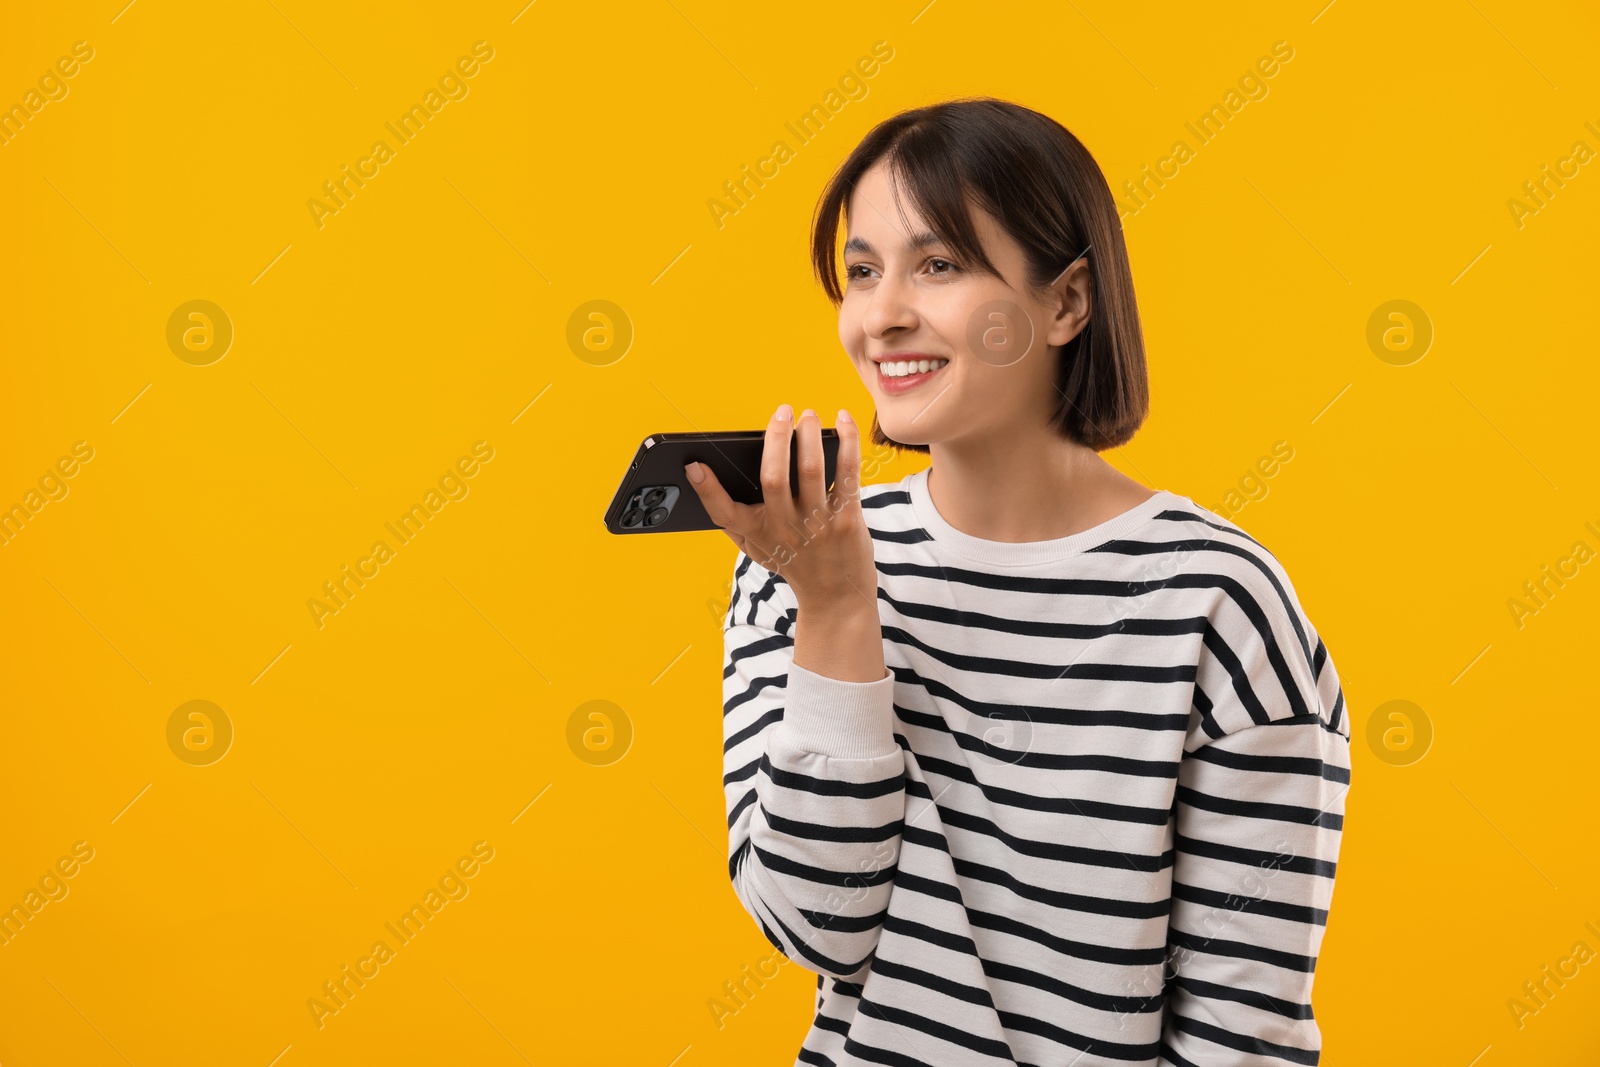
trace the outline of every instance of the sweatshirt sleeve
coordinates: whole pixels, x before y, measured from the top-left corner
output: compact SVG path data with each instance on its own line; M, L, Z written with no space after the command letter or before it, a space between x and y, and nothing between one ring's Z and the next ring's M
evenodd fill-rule
M1259 1067L1320 1063L1322 1040L1311 1004L1315 969L1330 910L1350 778L1349 727L1340 684L1326 647L1308 624L1285 579L1275 598L1242 596L1210 622L1197 672L1191 728L1175 791L1176 836L1161 1055L1161 1067Z
M842 979L861 978L879 940L898 860L905 807L904 754L893 732L893 674L874 682L843 681L818 674L792 663L797 610L786 582L740 552L735 562L733 591L724 630L724 784L729 836L729 873L736 896L770 942L805 969Z

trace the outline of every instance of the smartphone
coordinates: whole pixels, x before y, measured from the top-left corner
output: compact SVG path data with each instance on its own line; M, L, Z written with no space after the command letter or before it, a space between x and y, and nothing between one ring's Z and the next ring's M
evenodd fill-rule
M760 479L765 430L702 433L659 433L643 439L605 514L605 527L614 534L691 531L719 529L706 513L683 467L694 460L707 465L731 498L739 503L760 504L764 499ZM836 429L821 428L824 463L824 486L831 489L836 474L839 439ZM789 453L790 493L798 497L799 487L797 438L791 438Z

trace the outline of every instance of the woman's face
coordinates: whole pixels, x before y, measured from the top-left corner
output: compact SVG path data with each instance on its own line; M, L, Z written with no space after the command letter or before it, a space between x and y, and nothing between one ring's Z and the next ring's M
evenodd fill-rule
M903 205L910 230L901 223L886 163L867 170L851 195L844 257L844 296L839 312L840 339L872 396L883 433L900 443L926 445L1014 434L1020 429L1043 429L1057 403L1058 347L1079 333L1089 314L1087 262L1079 262L1055 282L1047 302L1025 288L1026 263L1022 247L987 213L974 206L970 212L986 253L1004 277L978 273L931 233L909 200ZM897 359L931 361L930 371L901 378L883 372Z

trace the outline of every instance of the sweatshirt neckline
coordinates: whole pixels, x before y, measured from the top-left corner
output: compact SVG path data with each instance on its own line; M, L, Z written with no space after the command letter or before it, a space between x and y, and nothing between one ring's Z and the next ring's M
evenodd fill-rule
M913 513L917 521L938 545L966 558L1001 567L1018 567L1065 560L1135 529L1185 498L1166 490L1158 490L1146 500L1100 524L1061 538L1026 542L1004 542L987 540L964 533L948 523L934 505L927 486L930 467L904 477L902 485L908 493Z

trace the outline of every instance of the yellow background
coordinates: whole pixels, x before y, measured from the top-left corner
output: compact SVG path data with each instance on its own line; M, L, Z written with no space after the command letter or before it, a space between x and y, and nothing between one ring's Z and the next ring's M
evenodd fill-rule
M773 8L704 0L347 6L285 1L10 5L0 39L0 103L18 102L79 39L95 54L0 153L4 229L0 504L18 503L80 439L95 455L0 553L4 632L1 903L19 901L78 840L95 855L0 953L0 1064L789 1064L809 1022L815 975L790 966L719 1026L708 1002L772 952L727 883L720 749L720 619L734 547L718 533L621 539L599 522L623 467L648 432L762 427L778 402L870 414L805 256L809 215L829 173L876 121L908 106L989 93L1049 112L1089 145L1116 191L1186 139L1196 154L1126 225L1149 351L1154 412L1134 442L1107 457L1126 473L1215 509L1282 440L1294 454L1232 518L1282 558L1343 679L1354 735L1354 788L1315 1000L1329 1064L1589 1064L1600 1039L1600 964L1590 962L1519 1026L1507 1003L1599 928L1594 654L1600 583L1591 561L1519 628L1507 603L1582 541L1600 549L1592 314L1599 177L1592 161L1520 227L1507 203L1600 126L1592 5L1455 4L999 5L947 0ZM307 1005L480 840L496 850L469 887L319 1030ZM495 451L456 499L319 630L306 605L480 440ZM214 701L236 730L224 759L191 767L167 747L167 720L187 700ZM236 332L224 359L193 367L167 347L168 317L194 298L220 305ZM1394 367L1366 342L1373 310L1395 298L1420 306L1436 334L1421 361ZM624 357L598 366L568 346L568 318L588 300L613 301L636 331ZM481 39L495 54L412 143L396 147L386 129ZM607 767L584 763L567 741L570 716L592 699L623 709L632 747ZM1209 145L1187 130L1281 40L1295 53ZM895 53L808 145L786 130L880 41ZM1410 765L1367 740L1378 707L1412 700L1433 726L1432 748ZM320 229L306 203L381 138L396 155ZM707 203L782 138L795 156L720 229ZM894 481L926 461L908 456L868 480Z

